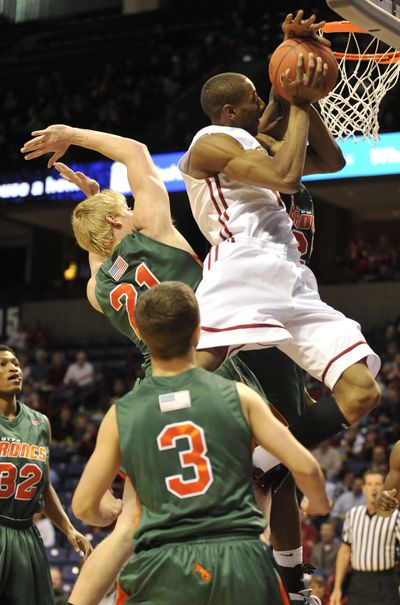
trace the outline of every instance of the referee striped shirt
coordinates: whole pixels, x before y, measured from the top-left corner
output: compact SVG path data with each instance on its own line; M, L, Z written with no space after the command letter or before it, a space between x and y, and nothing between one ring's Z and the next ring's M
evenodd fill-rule
M349 510L345 519L342 536L343 542L351 547L351 563L354 570L371 572L393 569L396 562L396 543L400 541L400 511L396 511L389 517L384 518L375 514L369 514L366 506L358 506Z

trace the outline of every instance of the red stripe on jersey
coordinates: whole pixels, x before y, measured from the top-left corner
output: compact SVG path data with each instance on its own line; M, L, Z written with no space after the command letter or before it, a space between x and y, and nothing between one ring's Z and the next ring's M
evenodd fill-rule
M218 254L219 246L218 243L215 247L215 262L219 261L218 260Z
M245 324L232 326L224 328L216 328L204 326L201 326L201 329L208 332L222 332L226 331L242 329L259 328L281 328L286 329L282 326L271 324L266 324L260 323L258 324Z
M215 182L217 187L218 195L222 204L224 208L223 216L227 224L229 221L229 217L227 212L228 208L228 205L224 197L222 190L221 184L218 176L216 174L215 178ZM232 237L232 234L229 229L227 225L226 224L225 230L228 234L229 237Z
M216 200L213 192L211 180L209 178L205 178L208 187L210 196L215 209L218 215L218 222L222 225L222 229L220 230L219 235L222 240L226 239L232 235L229 231L222 217L222 213ZM223 235L223 231L225 231L226 235Z
M332 359L329 362L325 368L324 373L323 371L321 379L323 383L325 378L325 377L332 364L338 360L338 359L352 350L358 346L365 344L367 344L366 341L359 341L346 349L337 355Z

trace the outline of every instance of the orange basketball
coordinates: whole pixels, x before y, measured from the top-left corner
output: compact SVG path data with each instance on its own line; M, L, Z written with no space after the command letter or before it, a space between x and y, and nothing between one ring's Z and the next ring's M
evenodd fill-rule
M290 102L290 98L286 91L282 88L280 80L280 75L288 69L290 69L290 78L294 80L296 76L296 67L298 55L302 53L304 57L304 65L306 70L308 66L308 57L309 53L313 53L317 57L321 57L323 63L327 63L328 67L325 87L319 98L326 96L333 88L336 82L338 73L338 63L331 49L315 40L308 38L290 38L279 45L271 57L269 65L269 76L272 83L279 95Z

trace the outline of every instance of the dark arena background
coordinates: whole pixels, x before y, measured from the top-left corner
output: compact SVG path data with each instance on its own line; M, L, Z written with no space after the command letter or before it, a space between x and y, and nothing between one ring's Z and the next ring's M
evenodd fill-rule
M75 519L70 508L71 497L86 461L94 449L98 427L107 409L143 375L140 352L86 302L86 284L90 276L87 254L74 241L70 218L73 208L85 196L62 181L55 169L47 169L45 157L26 162L19 150L32 132L56 123L117 134L145 142L165 176L175 223L203 260L209 248L194 222L183 185L177 173L176 158L186 150L195 133L208 123L199 105L200 88L211 75L232 70L250 76L264 101L269 96L268 58L282 39L281 24L287 13L302 7L307 15L315 12L319 20L338 18L323 2L304 0L299 7L289 0L33 0L0 1L0 76L2 87L0 102L0 342L10 345L18 354L24 377L21 401L47 415L52 425L51 478L63 505L76 526L96 546L112 528L90 527ZM322 299L360 323L372 347L383 359L379 378L383 399L379 408L315 452L324 469L334 506L330 518L336 531L330 539L321 530L328 518L303 518L304 561L317 564L322 603L327 605L333 584L334 558L318 559L316 545L326 544L325 553L338 550L344 509L336 504L342 494L357 493L357 480L367 468L387 472L391 447L400 437L400 119L399 86L395 87L383 98L379 116L381 140L377 147L350 139L344 143L348 174L306 181L315 203L316 234L311 266L319 282ZM80 559L61 534L40 513L35 520L43 535L58 602L65 604L79 572ZM72 146L61 161L97 179L103 187L122 184L120 191L127 193L119 167L95 153ZM309 377L306 384L314 400L329 396L327 388ZM114 603L114 590L102 603ZM117 478L114 488L120 494L122 482ZM80 367L79 380L68 378Z

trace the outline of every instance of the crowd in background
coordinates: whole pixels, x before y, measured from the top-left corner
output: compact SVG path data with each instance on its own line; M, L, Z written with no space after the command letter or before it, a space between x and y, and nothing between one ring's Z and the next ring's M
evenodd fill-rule
M342 277L344 281L359 282L394 281L400 280L400 245L398 241L391 241L382 235L377 242L362 238L356 238L350 240L343 256L338 259L338 264L342 271Z
M257 0L251 3L236 0L227 7L225 2L213 4L211 13L207 1L174 11L172 23L168 12L158 13L156 20L151 13L138 16L111 15L109 25L102 17L91 16L89 20L79 18L58 24L42 23L35 33L21 34L20 47L29 46L30 70L24 65L29 58L23 53L20 62L9 66L9 73L5 73L5 92L0 102L0 153L11 170L22 165L19 148L29 132L46 126L51 123L63 123L120 134L144 141L153 152L185 149L196 131L206 121L198 106L198 92L201 84L210 74L219 71L250 71L261 95L266 99L269 88L267 68L269 56L282 40L280 25L285 16L286 9L277 2L267 3ZM396 96L389 93L385 99L380 122L382 131L393 130L400 121L400 111ZM315 12L321 20L332 13L319 3L303 1L302 6L306 12ZM7 51L3 48L4 64L7 69ZM13 35L18 45L18 28ZM75 150L74 158L83 153Z

